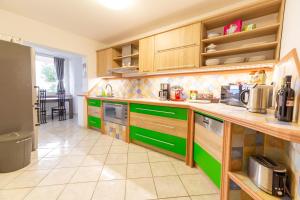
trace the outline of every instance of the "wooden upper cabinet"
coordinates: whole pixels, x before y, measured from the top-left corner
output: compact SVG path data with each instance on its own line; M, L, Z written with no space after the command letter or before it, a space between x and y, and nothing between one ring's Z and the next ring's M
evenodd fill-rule
M176 69L183 69L199 67L200 61L200 47L198 46L190 46L188 47L180 48L169 50L157 52L155 55L155 71L169 70Z
M155 36L155 52L170 49L187 46L194 45L200 45L200 23L190 25L186 26L169 31L159 34Z
M117 67L117 65L113 60L114 55L115 57L115 50L111 48L108 49L97 51L97 76L100 77L111 75L112 75L110 69Z
M139 71L142 72L152 72L154 69L154 50L155 52L154 45L154 36L150 36L152 37L149 37L139 40Z

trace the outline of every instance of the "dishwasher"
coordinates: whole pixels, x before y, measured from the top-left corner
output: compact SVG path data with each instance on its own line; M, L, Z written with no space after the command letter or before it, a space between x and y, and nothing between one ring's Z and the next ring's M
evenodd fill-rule
M221 167L222 159L223 141L224 125L223 120L217 118L206 114L200 113L195 113L195 128L194 151L194 160L196 165L203 170L216 186L220 187L221 177Z

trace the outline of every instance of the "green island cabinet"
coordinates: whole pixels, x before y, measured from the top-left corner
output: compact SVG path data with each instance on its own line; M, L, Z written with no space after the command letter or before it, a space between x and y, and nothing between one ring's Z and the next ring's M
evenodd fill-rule
M182 157L186 156L186 139L188 127L188 110L184 108L171 107L154 105L142 104L130 103L130 139L136 141L144 143L155 147L164 150L166 150Z
M87 99L88 111L88 127L99 129L101 129L101 107L102 101L98 99Z
M223 139L224 125L223 120L210 115L204 114L206 113L195 112L195 126L194 149L194 161L197 166L203 170L203 171L219 189L221 185L221 172L222 168L221 164L222 160L222 153Z

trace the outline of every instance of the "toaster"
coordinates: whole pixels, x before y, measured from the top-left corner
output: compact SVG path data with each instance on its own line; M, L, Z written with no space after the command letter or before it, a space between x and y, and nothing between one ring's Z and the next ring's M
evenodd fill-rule
M258 156L251 156L249 157L248 168L248 175L249 177L257 187L266 192L272 195L276 196L281 197L285 195L285 188L287 176L287 170L286 168L282 166L277 164L268 158L260 155L256 155Z

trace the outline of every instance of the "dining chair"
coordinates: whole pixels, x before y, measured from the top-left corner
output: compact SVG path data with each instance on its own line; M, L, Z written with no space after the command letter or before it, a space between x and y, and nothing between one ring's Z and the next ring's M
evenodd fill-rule
M39 93L39 97L40 105L39 110L40 108L40 123L42 124L47 123L46 118L46 101L47 93L45 89L41 89Z
M59 122L60 121L66 120L66 111L65 100L66 102L65 95L65 91L63 90L61 90L57 92L58 100L58 105L56 107L52 107L51 112L52 121L54 118L54 113L58 113L59 118Z

